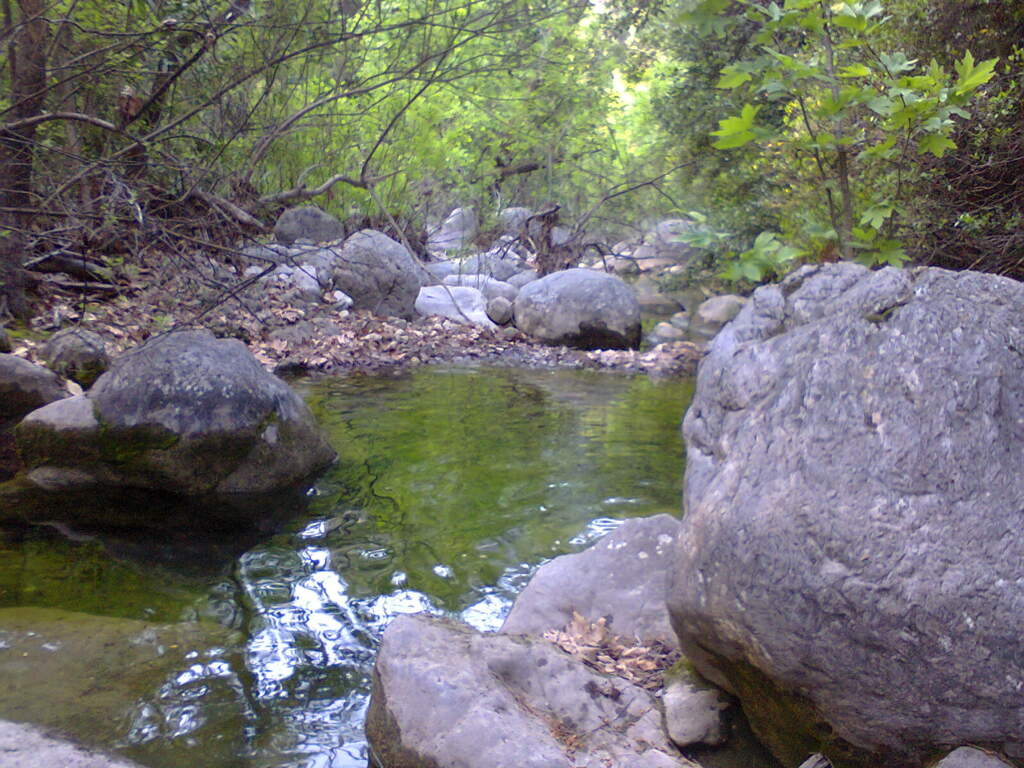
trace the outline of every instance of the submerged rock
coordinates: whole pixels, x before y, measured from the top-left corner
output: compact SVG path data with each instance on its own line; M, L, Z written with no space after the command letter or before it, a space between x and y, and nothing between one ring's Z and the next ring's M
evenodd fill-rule
M79 745L53 734L48 734L37 728L23 723L16 723L0 720L0 759L4 768L39 768L43 766L66 768L139 768L138 765Z
M520 291L515 303L515 323L520 330L548 344L564 345L586 349L618 349L639 347L640 338L640 307L634 292L616 276L581 268L574 268L551 274L526 284Z
M181 750L201 751L194 744L194 736L205 728L218 729L244 715L247 705L238 671L232 668L232 652L241 643L241 636L212 623L159 624L129 619L96 616L53 608L0 608L0 718L14 719L65 734L84 745L97 746L128 742L134 755L145 762L145 733L159 732L175 739ZM236 758L244 737L240 732L233 738L204 740L203 753L193 755L192 764L214 764ZM65 763L36 761L35 766L61 766ZM5 753L0 753L0 765L7 767ZM212 649L196 655L194 648Z
M697 768L680 755L665 737L657 704L652 695L622 679L602 676L543 640L518 636L485 634L445 620L419 615L398 616L384 633L373 674L373 690L365 729L372 750L382 765L409 768L460 768L464 766L506 766L518 768L604 768Z
M265 371L240 341L216 339L207 332L182 331L155 338L118 358L87 394L62 400L30 413L16 429L17 444L32 481L45 488L91 485L128 486L190 494L271 491L294 485L327 466L335 456L305 404L283 381Z
M1024 758L1024 722L1019 718L1024 663L1017 628L1024 613L1024 595L1019 588L1024 539L1016 534L1024 504L1024 286L1007 278L934 269L871 271L850 263L800 269L780 284L759 288L737 317L717 336L699 370L696 394L684 422L687 450L685 510L668 604L685 653L703 675L736 693L759 734L788 765L822 749L838 766L918 767L937 752L964 744L980 745L1018 761Z

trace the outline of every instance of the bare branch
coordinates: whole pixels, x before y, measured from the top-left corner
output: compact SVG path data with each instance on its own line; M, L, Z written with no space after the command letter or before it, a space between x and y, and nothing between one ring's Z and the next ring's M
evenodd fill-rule
M265 225L250 214L238 206L223 198L199 189L193 189L192 194L196 197L228 214L238 222L263 232L269 231Z

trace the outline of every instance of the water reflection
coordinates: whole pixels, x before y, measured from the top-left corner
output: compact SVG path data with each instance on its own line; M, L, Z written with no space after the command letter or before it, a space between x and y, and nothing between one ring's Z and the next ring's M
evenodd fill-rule
M0 547L16 558L32 551L47 559L36 568L16 570L0 564L0 603L61 606L59 585L40 589L49 574L86 555L94 573L73 572L82 589L102 594L84 609L101 616L168 621L204 619L239 632L235 643L204 630L154 661L150 677L125 682L120 716L104 715L121 730L92 739L152 766L174 768L200 764L214 768L362 768L368 763L362 731L374 655L384 626L397 614L425 611L456 617L482 630L495 630L537 566L548 558L581 549L629 517L678 511L683 454L678 427L689 393L688 385L583 372L421 371L399 379L349 378L301 385L342 459L299 504L257 511L257 540L240 535L210 549L203 540L222 540L200 515L168 535L70 540L51 528L32 526L15 535L0 522ZM112 574L119 574L118 589L102 587ZM118 638L139 631L133 623ZM78 736L91 741L87 726Z

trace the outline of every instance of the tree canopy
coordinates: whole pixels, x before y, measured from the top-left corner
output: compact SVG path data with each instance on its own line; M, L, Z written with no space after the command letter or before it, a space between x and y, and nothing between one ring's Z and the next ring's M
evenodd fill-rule
M283 208L308 201L352 222L386 221L412 242L455 205L472 205L486 218L506 206L559 204L567 217L614 237L668 215L700 221L693 235L732 279L761 280L798 259L857 257L899 263L906 258L1020 274L1023 243L1018 166L1024 141L1020 36L1024 12L1013 0L843 0L651 0L638 4L568 0L308 0L284 3L261 0L2 0L5 54L0 71L0 212L10 287L17 254L67 253L85 258L132 259L149 249L232 242L264 232ZM7 300L0 313L18 309Z

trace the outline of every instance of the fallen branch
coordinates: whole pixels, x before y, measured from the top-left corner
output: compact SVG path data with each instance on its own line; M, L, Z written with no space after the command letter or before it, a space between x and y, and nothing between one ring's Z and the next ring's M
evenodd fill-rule
M356 188L366 189L368 183L376 183L376 180L366 182L341 174L336 174L319 186L311 189L301 185L286 191L277 193L259 198L259 202L263 204L276 204L294 201L304 201L325 193L338 183L345 183Z
M120 289L118 286L105 283L89 282L77 282L61 279L57 277L52 277L49 281L60 288L78 292L89 291L101 293L114 294L119 293Z
M212 194L199 189L193 189L191 194L210 205L219 209L240 223L256 229L261 232L268 232L269 228L242 208L221 197Z
M83 257L77 257L69 256L59 251L54 251L30 260L23 266L26 270L49 273L63 273L89 281L107 284L111 283L113 278L109 269L100 265L88 261Z

